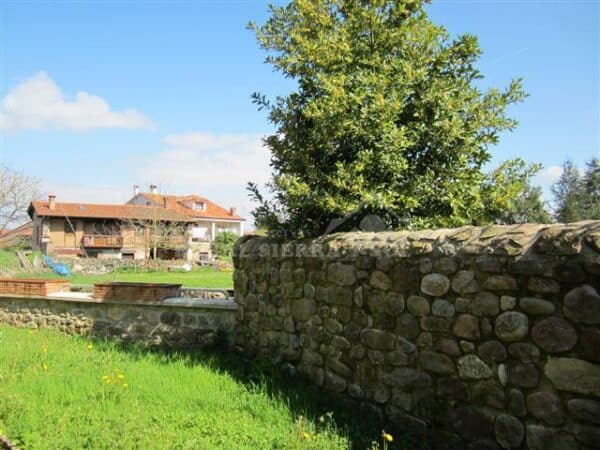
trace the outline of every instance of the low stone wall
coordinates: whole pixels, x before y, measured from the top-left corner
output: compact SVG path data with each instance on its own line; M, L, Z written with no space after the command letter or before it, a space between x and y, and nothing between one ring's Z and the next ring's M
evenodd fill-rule
M71 269L72 273L97 274L108 273L121 270L138 270L142 271L151 270L156 270L163 271L173 267L180 267L185 264L190 264L185 260L167 260L159 259L155 260L151 259L133 260L129 259L109 258L103 258L99 259L95 258L54 256L50 257L57 262L66 263Z
M130 303L93 300L81 300L73 298L25 297L0 295L0 323L29 328L52 327L67 333L112 338L130 342L138 342L155 346L162 345L172 347L205 347L213 345L221 338L229 340L235 324L235 303L223 301L219 303L207 301L202 304L184 305Z
M199 262L196 258L189 261L185 260L151 259L140 259L134 260L130 259L108 258L89 258L73 256L71 257L56 255L50 257L56 262L67 264L73 274L102 274L116 272L123 270L132 271L154 271L181 270L182 265L190 265L194 266ZM200 263L206 267L210 267L216 270L221 271L232 270L231 263L224 261L210 261Z
M188 297L204 299L224 299L233 297L233 289L221 288L200 288L182 287L180 295L183 297Z
M318 385L373 406L401 429L433 436L434 446L444 448L495 449L499 448L560 449L600 448L600 221L563 225L534 225L474 227L415 232L347 233L282 244L262 237L243 238L235 248L235 299L238 304L235 344L243 351L281 357Z

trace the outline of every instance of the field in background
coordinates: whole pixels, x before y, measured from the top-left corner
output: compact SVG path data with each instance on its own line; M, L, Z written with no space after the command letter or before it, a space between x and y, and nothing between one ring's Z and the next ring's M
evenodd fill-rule
M370 447L370 439L381 440L380 424L371 420L368 414L361 414L359 425L335 426L336 419L351 411L334 412L331 420L319 391L307 387L296 377L283 376L279 369L266 373L231 354L214 352L171 353L119 347L115 344L64 335L54 331L17 329L0 324L0 432L20 448L51 449L60 448L129 449L136 448L159 449L337 449Z

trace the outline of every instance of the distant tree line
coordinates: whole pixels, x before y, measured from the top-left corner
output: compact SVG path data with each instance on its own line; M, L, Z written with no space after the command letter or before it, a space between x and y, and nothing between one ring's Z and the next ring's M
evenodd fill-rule
M566 161L563 165L563 171L560 178L553 186L552 191L554 196L555 210L555 220L559 222L570 222L589 219L600 219L600 158L594 158L588 161L582 175L572 161Z
M600 159L592 158L583 170L578 169L570 159L563 163L561 177L554 183L551 189L553 198L549 204L543 200L541 187L531 185L531 179L540 169L539 165L527 165L521 160L514 160L503 164L489 175L489 182L500 186L506 184L518 187L518 193L507 193L506 197L513 200L503 208L490 209L490 222L509 224L529 222L549 223L554 221L564 223L593 219L600 219Z

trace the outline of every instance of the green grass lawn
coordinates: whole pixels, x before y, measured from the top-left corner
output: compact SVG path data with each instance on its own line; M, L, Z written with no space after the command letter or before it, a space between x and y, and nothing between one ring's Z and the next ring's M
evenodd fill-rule
M371 439L381 440L381 424L370 415L352 408L337 408L330 418L327 414L331 403L321 404L326 398L321 392L302 383L299 377L284 376L281 370L272 367L269 374L231 354L222 352L171 353L116 346L112 343L64 335L52 330L31 331L0 325L0 432L20 448L35 449L324 449L371 448ZM409 448L404 440L396 439L390 448ZM342 426L335 425L341 417Z
M198 268L186 273L181 272L155 271L129 271L115 272L99 275L72 274L68 279L75 284L92 284L96 282L107 281L121 281L144 282L167 283L179 283L186 287L225 288L232 288L233 284L232 271L217 271L211 268ZM34 273L20 273L15 276L22 277L60 278L57 274L48 271Z
M4 250L0 250L0 269L19 269L20 265L17 255L14 251Z

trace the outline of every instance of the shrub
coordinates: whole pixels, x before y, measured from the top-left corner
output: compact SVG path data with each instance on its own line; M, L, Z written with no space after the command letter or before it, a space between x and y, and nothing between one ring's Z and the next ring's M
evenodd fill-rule
M212 251L219 256L231 256L234 245L238 238L238 235L232 232L226 231L216 234L216 236L212 243Z

